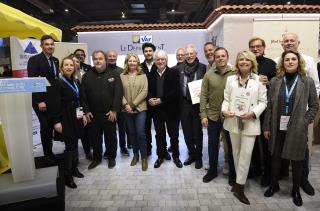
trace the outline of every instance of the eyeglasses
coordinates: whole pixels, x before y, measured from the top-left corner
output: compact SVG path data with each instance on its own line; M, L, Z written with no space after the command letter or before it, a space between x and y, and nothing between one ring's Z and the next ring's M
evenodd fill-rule
M248 48L252 49L256 49L254 48L259 49L260 49L264 46L260 45L254 45L256 46L251 46Z

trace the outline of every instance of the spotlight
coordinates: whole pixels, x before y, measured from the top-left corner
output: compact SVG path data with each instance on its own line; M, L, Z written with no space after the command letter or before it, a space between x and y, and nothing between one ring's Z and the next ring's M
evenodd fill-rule
M69 12L69 9L66 8L64 11L67 13Z

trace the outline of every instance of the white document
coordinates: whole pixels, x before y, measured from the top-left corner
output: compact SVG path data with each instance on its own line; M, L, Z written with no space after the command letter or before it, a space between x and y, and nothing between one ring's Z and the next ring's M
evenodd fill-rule
M236 116L240 116L249 111L250 103L250 92L244 89L237 89L235 92L234 98L233 101L233 112L234 112Z
M196 80L188 83L188 86L192 102L192 104L195 104L200 103L200 95L201 91L202 79L198 80Z

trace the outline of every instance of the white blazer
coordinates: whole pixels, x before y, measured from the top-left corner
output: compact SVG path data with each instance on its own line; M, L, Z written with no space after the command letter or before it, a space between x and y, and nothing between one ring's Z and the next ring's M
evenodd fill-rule
M252 72L248 82L246 88L240 88L245 90L246 92L250 92L250 101L249 112L254 112L256 118L254 119L244 121L243 129L244 130L240 131L238 125L237 117L225 118L224 121L223 126L226 130L230 132L239 134L240 133L244 135L255 136L261 134L260 122L259 117L265 109L267 105L267 93L266 86L262 84L259 80L259 76L253 73ZM231 105L232 99L234 99L236 92L239 88L239 79L238 81L239 74L227 77L226 86L224 92L224 99L221 110L222 112L227 111L233 111L233 105Z

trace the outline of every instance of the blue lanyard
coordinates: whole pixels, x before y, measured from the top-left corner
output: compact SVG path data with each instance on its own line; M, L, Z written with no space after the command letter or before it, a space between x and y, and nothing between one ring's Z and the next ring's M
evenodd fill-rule
M289 100L296 85L298 80L298 76L296 76L296 77L293 84L288 92L287 83L286 85L287 81L285 76L284 78L286 95L285 96L285 105L286 103L285 110L286 114L288 114L289 106Z
M79 106L79 90L75 82L76 81L73 81L73 85L74 85L73 87L71 83L70 85L70 82L64 77L66 76L62 76L61 79L75 92L78 103Z

